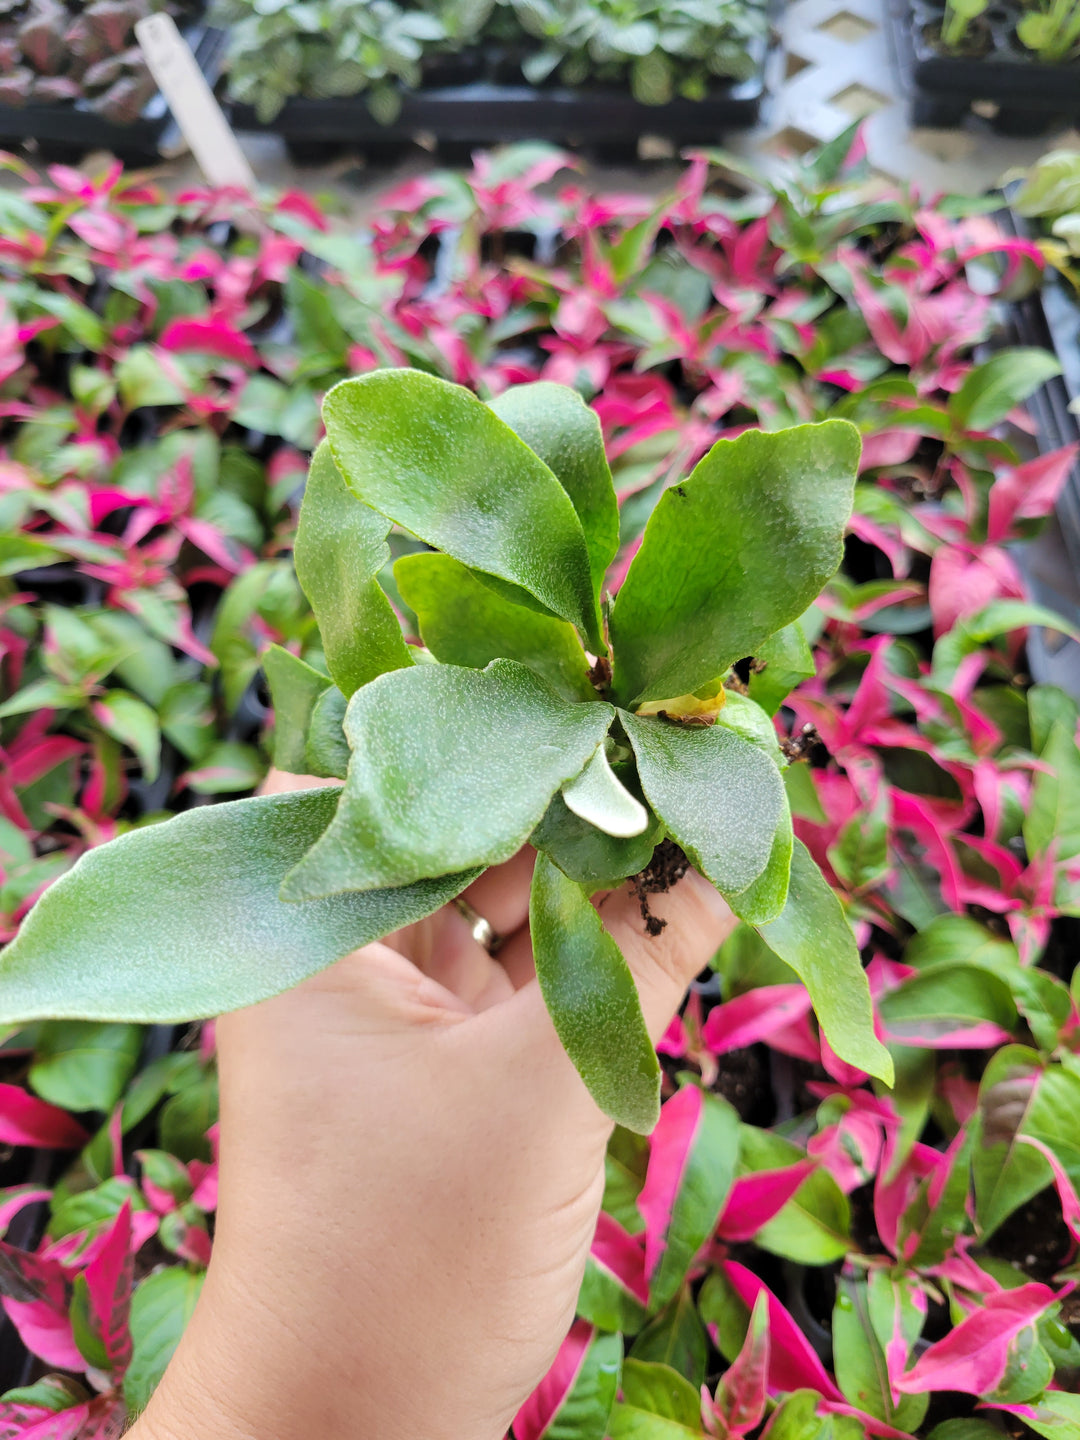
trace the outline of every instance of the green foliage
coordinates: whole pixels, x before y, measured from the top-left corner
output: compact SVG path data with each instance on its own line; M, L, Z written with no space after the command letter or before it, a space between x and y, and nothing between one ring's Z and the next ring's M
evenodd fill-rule
M795 971L808 989L823 1030L836 1052L863 1069L892 1081L893 1065L881 1043L874 1037L869 987L859 959L853 935L839 901L801 841L796 841L792 853L789 889L782 913L774 920L758 929L772 951Z
M957 50L962 48L972 22L980 17L988 8L989 0L947 0L940 33L942 44L949 49Z
M637 100L647 104L665 104L678 94L691 99L701 99L714 77L747 78L754 66L747 42L765 34L765 10L742 0L721 0L706 5L699 0L507 0L525 33L541 43L522 65L527 79L537 84L556 72L564 82L576 86L594 80L629 83Z
M619 546L619 511L598 417L584 402L577 391L547 381L512 387L490 403L490 407L553 472L569 496L583 528L594 587L598 594Z
M229 85L233 98L253 104L261 120L271 120L289 96L329 97L363 94L375 119L390 124L400 112L402 90L418 89L437 58L496 41L523 52L523 78L537 86L553 76L574 87L596 81L627 85L642 104L664 104L677 95L700 100L717 77L746 79L756 64L750 45L767 34L767 9L756 0L464 0L368 0L362 5L346 0L215 0L213 18L230 30Z
M420 635L426 647L441 663L480 668L500 657L516 660L531 667L566 699L583 700L594 694L588 677L589 663L572 625L510 601L482 582L467 566L445 554L423 552L400 557L393 567L399 593L417 617Z
M623 1367L621 1381L622 1397L613 1411L609 1434L612 1440L685 1440L689 1436L701 1436L701 1401L699 1392L675 1369L661 1363L628 1358Z
M352 950L434 910L458 893L474 874L448 876L397 889L337 896L302 908L278 900L282 879L321 835L334 815L339 792L329 789L232 802L188 811L172 820L136 830L90 852L51 889L3 954L0 966L0 1024L56 1016L153 1021L190 1019L245 1005L289 987Z
M261 121L271 120L291 94L326 98L364 93L373 115L383 123L392 123L401 107L399 82L416 89L420 82L422 57L449 48L450 33L434 9L411 9L392 0L368 0L360 5L351 0L304 0L300 5L287 0L215 0L213 21L230 30L230 92L235 99L253 104Z
M422 540L485 575L528 593L542 608L575 625L596 648L603 651L598 609L599 579L592 575L586 536L576 508L557 476L490 408L465 389L417 371L384 371L340 383L329 392L323 406L330 449L353 494Z
M1071 256L1080 256L1080 152L1072 150L1057 150L1046 153L1027 173L1024 183L1010 202L1021 216L1040 219L1050 227L1051 234L1063 243L1063 247ZM1047 258L1055 259L1052 251Z
M1049 1163L1035 1146L1025 1143L1027 1136L1051 1148L1075 1186L1080 1187L1080 1149L1075 1118L1080 1111L1080 1076L1075 1067L1047 1060L1025 1046L1011 1045L996 1052L984 1070L979 1092L981 1143L975 1151L973 1166L977 1221L982 1233L987 1236L1052 1179Z
M949 404L949 415L955 424L967 431L986 431L1000 422L1050 378L1060 373L1060 364L1053 355L1043 349L1031 348L1018 348L997 355L970 370Z
M121 1097L136 1068L141 1042L141 1034L137 1026L129 1024L97 1024L78 1021L54 1021L43 1024L37 1032L34 1058L28 1077L33 1090L50 1103L78 1112L92 1109L107 1114Z
M540 820L554 791L581 771L611 724L612 708L602 702L577 705L562 700L533 671L515 661L497 660L482 672L456 666L424 665L381 677L357 693L345 716L345 734L353 751L340 804L326 832L286 880L282 893L288 900L308 900L350 891L366 891L506 861L519 849Z
M203 1275L180 1267L162 1270L148 1276L137 1286L132 1297L130 1325L133 1343L132 1359L124 1378L123 1393L130 1413L138 1414L145 1408L179 1342L202 1288Z
M294 554L296 572L316 618L330 675L346 698L377 675L413 663L390 604L375 578L390 558L386 539L391 523L367 505L357 504L335 465L327 442L321 443L312 460L298 524Z
M643 719L624 713L622 722L634 749L643 790L671 834L699 870L730 900L752 886L770 862L775 835L785 813L783 785L777 765L757 747L718 724L696 732L655 720Z
M606 700L606 669L588 670L583 643L603 651L602 584L617 543L615 494L595 419L577 397L553 385L525 386L490 408L460 386L405 369L338 384L323 404L329 442L316 452L301 515L296 567L314 609L331 678L279 646L265 660L277 712L276 754L289 768L345 777L344 787L192 811L90 853L46 895L3 960L0 1019L66 1014L105 1019L171 1019L218 1012L279 991L350 950L435 909L483 868L509 859L530 837L539 848L531 913L540 985L565 1047L600 1104L626 1127L649 1131L658 1116L659 1074L627 965L588 900L593 890L643 870L666 833L806 981L835 1052L887 1079L892 1063L873 1035L866 983L842 909L802 846L795 849L774 726L754 700L721 687L726 670L801 614L837 565L859 451L855 429L837 422L720 442L650 524L611 617L615 697L625 704L710 682L707 702L688 695L635 714ZM378 582L391 521L443 551L403 556L396 579L432 651L408 650ZM670 603L675 573L688 604ZM704 707L709 723L683 728Z
M734 661L751 654L804 611L839 565L842 533L851 510L860 443L856 428L839 420L817 426L799 427L770 434L750 430L733 441L720 440L687 479L664 492L647 523L640 550L611 610L611 633L616 652L614 687L620 702L627 705L689 693L726 672Z
M615 1122L640 1133L652 1131L660 1113L660 1072L656 1054L644 1025L633 977L613 938L607 933L584 888L567 877L549 858L541 853L535 864L530 901L530 927L538 982L560 1039L597 1103Z
M1023 10L1016 23L1016 37L1044 63L1059 64L1075 59L1080 53L1080 4L1075 0L1043 0Z

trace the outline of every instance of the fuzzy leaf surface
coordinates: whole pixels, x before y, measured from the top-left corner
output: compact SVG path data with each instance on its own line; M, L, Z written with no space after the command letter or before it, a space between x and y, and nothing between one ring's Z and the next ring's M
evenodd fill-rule
M604 576L619 547L619 517L618 502L606 456L599 419L593 410L587 407L575 389L545 381L511 387L488 405L555 474L574 505L585 535L594 590L599 596Z
M316 701L311 714L304 752L304 769L301 773L324 778L344 779L347 772L350 754L343 730L348 701L336 686L330 686Z
M378 678L353 696L345 719L345 735L353 751L340 805L324 836L288 877L281 894L291 900L308 900L345 891L376 889L508 860L535 829L555 791L580 770L605 735L613 714L609 704L569 704L523 664L501 659L482 672L455 666L425 665Z
M353 495L336 466L328 444L324 440L314 454L302 503L294 555L297 577L315 612L330 674L346 697L379 674L412 665L412 657L392 608L375 577L390 558L386 538L390 525L383 515Z
M747 924L759 925L775 919L781 914L788 895L794 843L794 835L789 805L785 794L780 820L775 831L769 859L764 869L754 882L743 891L729 899L733 912Z
M513 659L532 668L567 699L584 700L596 697L588 678L588 660L571 624L517 604L483 584L466 566L449 556L430 552L403 556L395 563L394 573L402 598L416 612L424 645L443 663L481 669L497 658Z
M625 705L689 693L725 671L736 660L755 653L769 637L801 615L839 565L844 528L851 513L860 442L856 429L843 420L770 432L748 431L735 440L719 440L686 480L665 491L649 519L641 545L611 610L610 625L615 662L614 692Z
M604 649L585 536L572 502L554 474L490 408L465 389L419 371L385 370L338 383L324 399L323 415L334 459L355 495L426 542L466 564L525 589L555 614L577 626L599 652Z
M244 1006L285 990L353 950L432 912L462 890L479 872L446 876L404 888L337 897L305 906L284 905L277 897L282 878L320 836L333 816L340 792L337 787L243 800L190 810L167 822L135 830L90 851L43 895L0 961L0 1024L57 1016L156 1022L191 1020Z
M539 986L559 1038L597 1104L620 1125L639 1133L651 1132L660 1114L660 1068L646 1028L634 980L625 960L582 887L566 877L545 855L539 854L535 864L530 901L530 925Z
M775 834L786 810L783 783L776 766L759 747L720 725L692 731L659 720L642 719L622 711L619 716L636 755L641 784L649 803L695 866L726 896L744 892L765 870L772 854Z
M308 774L306 754L307 736L315 706L322 695L332 684L331 680L279 645L271 645L261 659L271 693L274 712L274 764L278 769L295 774Z
M891 1084L894 1066L887 1050L875 1036L869 987L851 928L838 900L803 843L796 840L793 852L787 901L778 919L757 928L769 947L797 973L809 992L818 1020L832 1048L840 1058Z
M530 837L530 844L548 855L566 875L592 891L615 888L630 876L646 868L663 833L663 826L650 811L647 829L638 836L622 838L607 834L571 811L560 793L553 797L542 819Z

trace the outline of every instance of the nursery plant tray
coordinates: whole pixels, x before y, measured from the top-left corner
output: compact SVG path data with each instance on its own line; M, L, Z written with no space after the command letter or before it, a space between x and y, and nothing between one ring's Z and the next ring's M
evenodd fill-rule
M537 139L559 144L609 147L634 153L640 135L659 136L677 145L717 142L728 130L748 128L757 121L764 90L764 69L767 44L764 38L752 45L756 69L747 81L719 83L703 101L676 99L663 106L647 105L636 100L629 91L604 85L593 88L534 87L522 82L510 84L485 81L427 87L405 95L398 119L386 126L373 118L362 95L344 98L292 98L270 122L260 123L251 107L237 104L231 107L234 128L268 130L281 134L297 158L317 159L326 145L381 149L412 144L418 135L435 136L439 145L485 145Z
M49 104L33 104L17 107L0 104L0 145L35 141L47 159L70 160L94 150L107 150L126 163L145 163L178 149L179 133L162 92L157 92L147 103L136 122L123 126L96 113L86 100ZM212 85L221 70L226 38L225 32L205 25L187 28L184 34L204 75Z
M1063 373L1047 381L1024 404L1034 423L1038 453L1043 454L1080 441L1080 418L1070 410L1070 404L1080 398L1080 308L1059 276L1050 272L1042 288L1009 306L1003 336L1005 344L1041 347L1055 351ZM1073 628L1080 631L1080 463L1078 459L1058 499L1055 513L1037 538L1019 548L1017 558L1034 599L1062 613ZM1029 668L1036 681L1058 684L1080 699L1080 643L1043 629L1032 628L1027 643ZM1003 228L1026 238L1032 234L1029 223L1009 210L996 217Z
M925 36L925 27L939 17L942 9L916 0L889 0L887 11L896 61L911 97L913 124L948 128L961 125L974 104L984 105L995 128L1005 134L1038 134L1055 124L1080 121L1080 64L1044 64L1016 48L1002 28L993 28L996 48L982 58L946 55L935 49Z

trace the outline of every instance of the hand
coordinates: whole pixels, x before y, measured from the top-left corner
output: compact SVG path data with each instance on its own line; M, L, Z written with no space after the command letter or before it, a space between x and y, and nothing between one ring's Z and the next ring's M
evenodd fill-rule
M132 1433L136 1440L337 1440L501 1440L517 1409L547 1370L571 1322L603 1190L605 1145L611 1130L561 1048L535 982L527 923L532 852L526 849L470 886L466 898L507 939L495 960L476 941L455 906L347 957L289 993L220 1019L221 1185L213 1259L196 1313L157 1393ZM656 939L647 937L629 886L606 896L600 910L633 971L650 1033L661 1036L688 986L736 923L715 890L693 872L650 905L668 924ZM307 788L317 781L272 773L267 791Z

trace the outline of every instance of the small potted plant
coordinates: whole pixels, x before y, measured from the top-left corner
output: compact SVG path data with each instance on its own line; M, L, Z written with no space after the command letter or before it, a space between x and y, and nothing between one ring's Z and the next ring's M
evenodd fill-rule
M723 127L752 125L758 116L769 30L768 10L761 0L725 0L705 7L696 0L427 0L416 6L385 0L348 7L324 0L298 7L281 0L216 0L211 17L229 30L229 95L237 104L234 123L271 127L283 135L295 159L324 158L327 142L382 148L411 143L418 134L434 134L442 144L500 143L510 138L635 147L639 134L659 135L675 143L709 143Z
M959 125L977 101L1001 132L1036 135L1057 123L1068 124L1080 117L1080 6L1077 0L1006 0L1005 5L992 5L986 0L893 0L890 7L902 65L911 78L915 124Z
M343 780L343 785L199 808L94 849L44 894L0 964L0 1024L51 1016L176 1022L256 1002L456 897L482 872L532 842L536 850L530 917L538 979L560 1038L596 1099L620 1124L647 1132L659 1114L660 1075L628 969L589 898L648 870L664 884L693 864L806 983L833 1051L865 1071L891 1080L891 1059L873 1034L869 990L843 908L793 832L783 775L786 763L770 714L784 696L783 684L743 685L731 667L752 656L757 677L781 676L805 646L797 621L838 567L861 447L856 428L841 420L719 441L686 479L662 495L614 602L603 591L618 542L618 508L596 417L573 391L546 382L516 387L488 405L464 389L418 371L394 370L338 383L323 402L327 436L313 459L296 542L296 568L319 624L327 673L276 647L265 658L277 716L276 761L286 770ZM396 581L418 618L424 648L409 647L378 580L394 523L432 547L398 559Z

